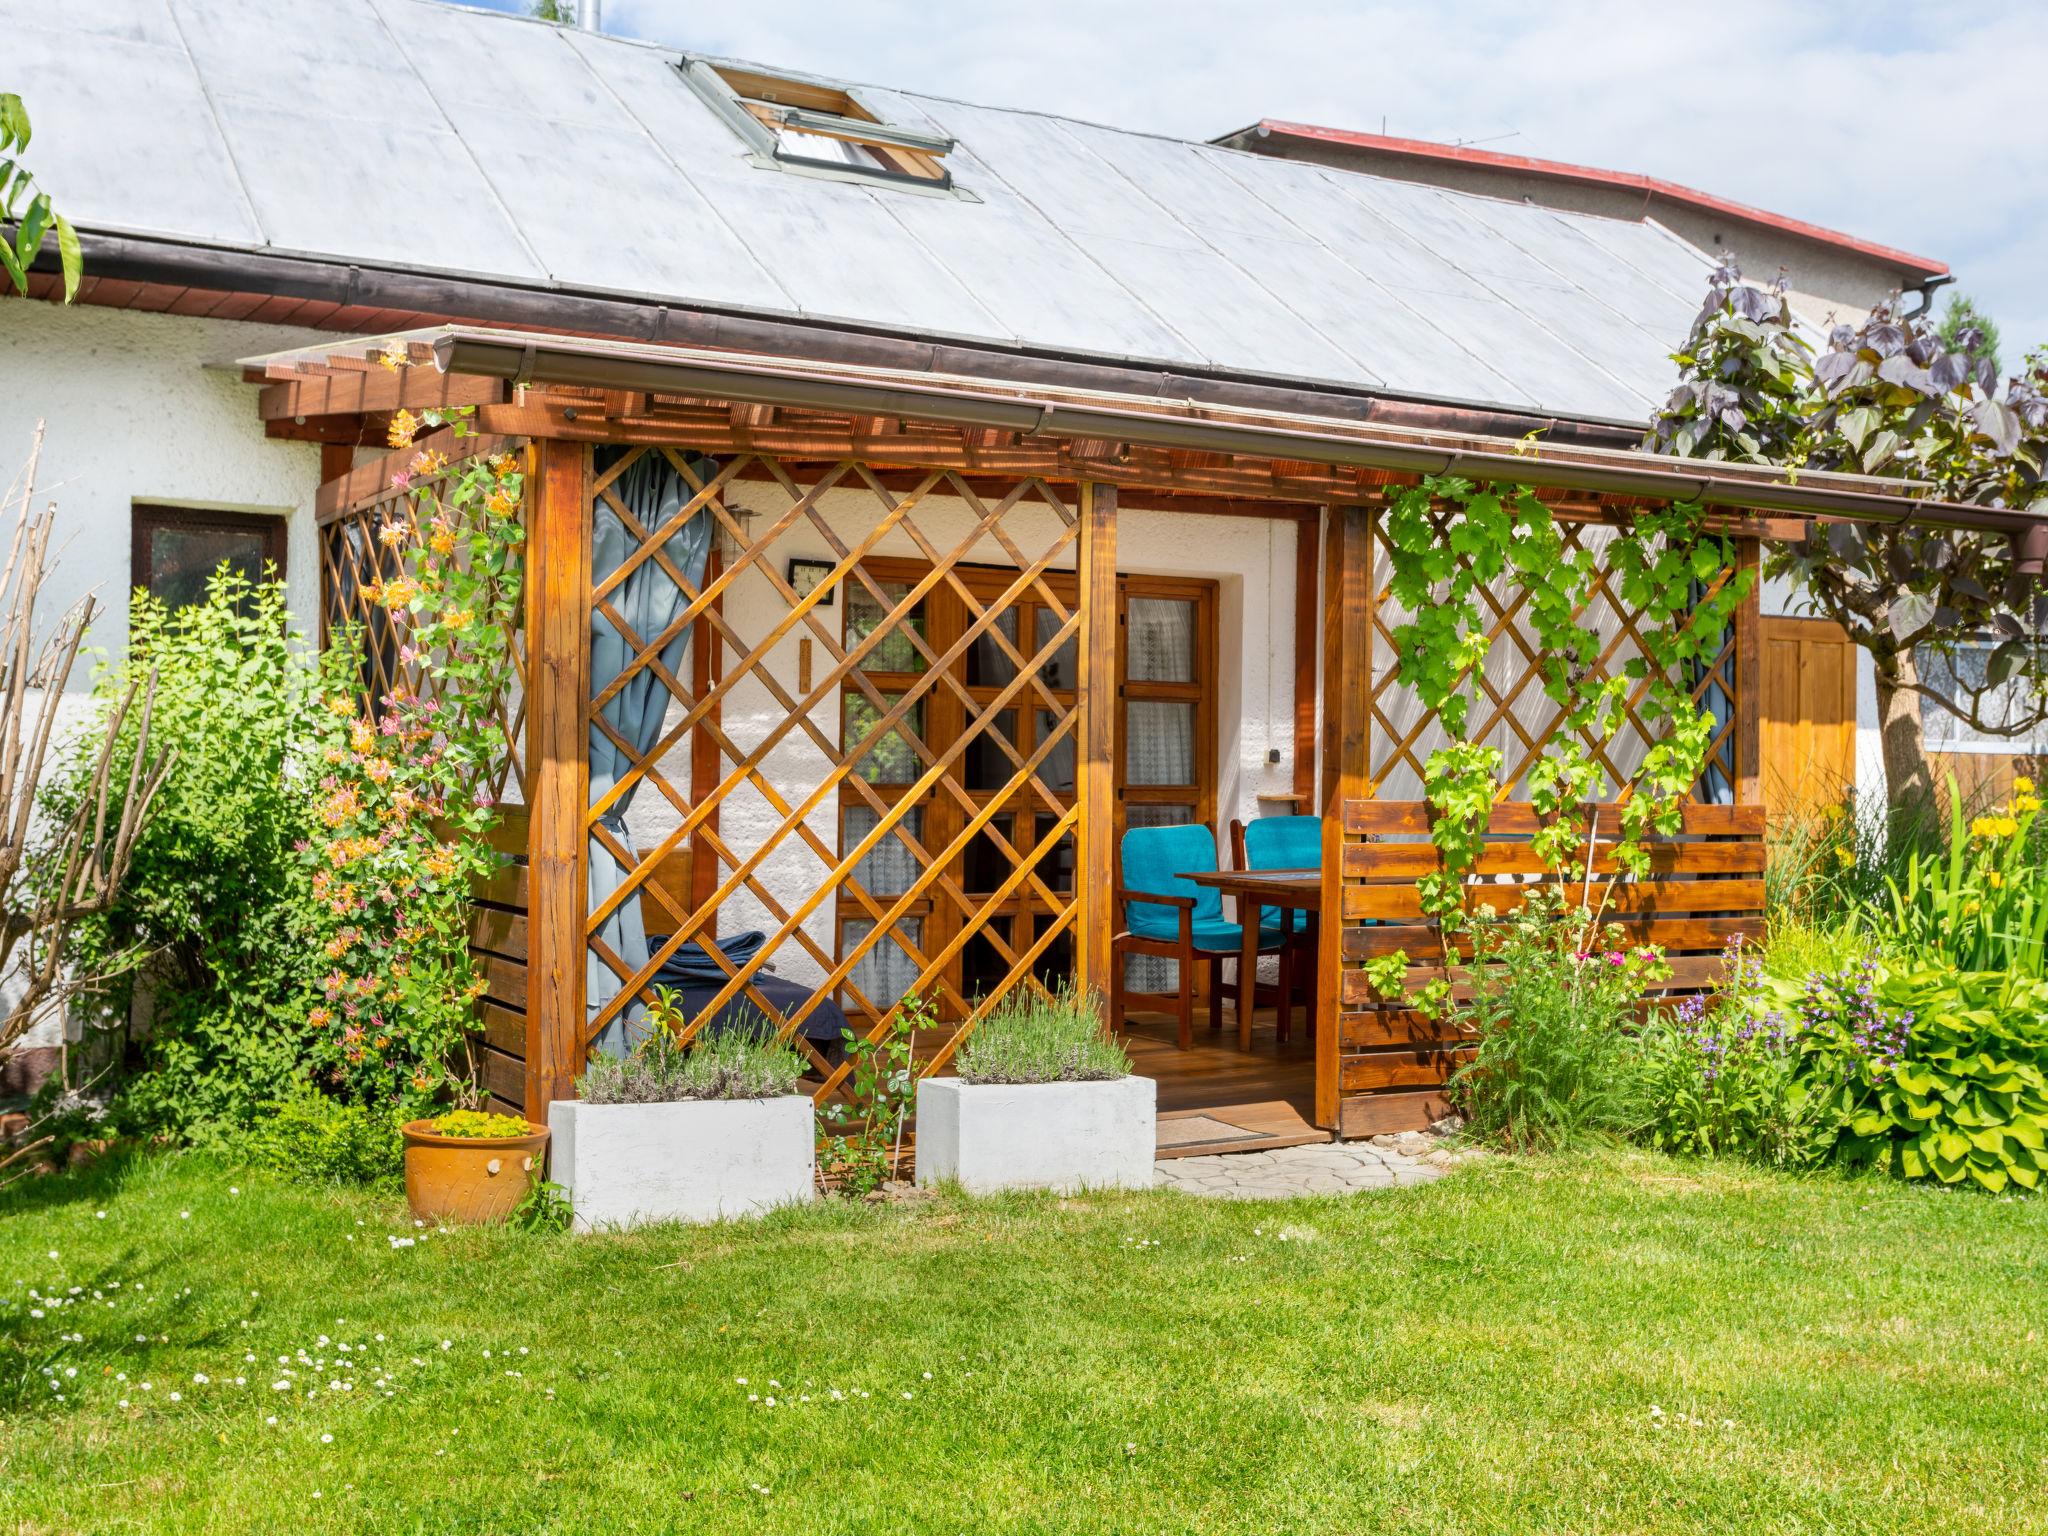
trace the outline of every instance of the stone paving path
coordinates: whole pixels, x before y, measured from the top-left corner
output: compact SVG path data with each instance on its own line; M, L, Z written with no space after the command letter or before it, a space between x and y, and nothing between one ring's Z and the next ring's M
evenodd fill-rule
M1436 1179L1468 1153L1454 1152L1433 1138L1416 1133L1351 1142L1311 1144L1265 1151L1215 1154L1160 1160L1154 1165L1157 1185L1197 1195L1239 1199L1277 1199L1418 1185Z

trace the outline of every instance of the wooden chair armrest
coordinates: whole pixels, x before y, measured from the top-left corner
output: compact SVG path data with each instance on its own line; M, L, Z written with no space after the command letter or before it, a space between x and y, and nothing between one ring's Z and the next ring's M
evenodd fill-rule
M1191 913L1196 904L1195 898L1138 891L1119 888L1116 892L1117 899L1125 904L1134 903L1158 904L1183 908Z

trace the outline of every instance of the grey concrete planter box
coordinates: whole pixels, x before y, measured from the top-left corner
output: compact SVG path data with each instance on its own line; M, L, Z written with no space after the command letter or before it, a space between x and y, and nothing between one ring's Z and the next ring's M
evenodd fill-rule
M973 1193L1018 1188L1073 1192L1083 1189L1133 1189L1153 1187L1156 1149L1156 1084L1149 1078L1132 1076L1109 1080L1011 1085L970 1085L957 1078L930 1078L918 1084L916 1158L918 1184L955 1180Z
M805 1094L753 1100L704 1100L628 1105L595 1105L576 1100L551 1103L548 1120L553 1133L551 1177L567 1191L578 1231L663 1221L705 1222L756 1215L778 1206L810 1201L815 1193L815 1130L812 1100Z

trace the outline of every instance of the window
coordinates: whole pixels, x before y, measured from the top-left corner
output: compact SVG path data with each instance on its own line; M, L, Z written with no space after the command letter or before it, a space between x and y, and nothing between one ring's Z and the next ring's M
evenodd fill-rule
M1951 655L1923 646L1916 653L1917 670L1924 685L1956 700L1967 713L1976 698L1981 717L1990 725L2030 721L2042 711L2027 681L2016 676L1994 689L1985 690L1988 663L1999 642L1988 640L1958 644ZM2009 755L2048 755L2048 724L2034 722L2009 735L1978 729L1924 694L1919 700L1925 744L1929 751Z
M948 136L882 120L847 88L691 59L678 65L689 86L751 147L762 162L833 175L947 189L953 184L943 160L955 142Z
M170 608L182 607L203 600L208 579L224 563L252 581L283 577L286 563L286 527L283 517L267 515L140 505L134 509L131 586L143 588Z

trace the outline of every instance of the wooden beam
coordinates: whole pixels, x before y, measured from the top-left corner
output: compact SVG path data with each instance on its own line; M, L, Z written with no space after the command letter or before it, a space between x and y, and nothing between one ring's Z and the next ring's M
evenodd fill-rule
M351 469L336 459L339 475L326 475L328 464L323 448L323 483L316 496L316 522L323 526L347 514L362 502L374 500L393 492L392 475L408 468L422 450L434 449L446 454L451 462L508 450L514 446L512 440L494 435L475 435L457 440L448 429L425 435L408 448L386 452Z
M1294 741L1293 782L1297 811L1306 812L1315 805L1314 793L1317 775L1316 690L1320 622L1322 610L1319 588L1321 521L1319 513L1309 512L1296 520L1295 620L1294 635Z
M1077 690L1079 721L1077 892L1080 926L1075 945L1080 985L1106 995L1111 991L1112 939L1117 912L1113 897L1115 848L1115 726L1117 715L1117 628L1116 533L1117 489L1085 482L1081 486L1081 526L1079 555L1079 670Z
M265 422L289 422L304 418L450 406L494 404L506 398L507 385L499 380L441 373L432 368L407 367L298 377L266 385L259 394L259 416Z
M1738 805L1762 804L1761 741L1762 729L1763 655L1760 607L1762 583L1759 541L1743 538L1738 545L1738 569L1752 573L1751 589L1737 610L1734 625L1734 717L1735 795Z
M1332 506L1326 520L1324 573L1323 750L1321 789L1323 895L1319 937L1316 1008L1315 1124L1342 1132L1338 1111L1342 1088L1339 1030L1342 954L1341 908L1345 802L1369 795L1371 655L1374 589L1371 567L1370 512L1361 505Z
M588 804L589 608L592 588L589 525L590 452L580 445L542 441L531 452L527 550L527 777L530 804L526 1112L529 1119L542 1120L551 1101L570 1097L584 1061L587 893L585 819Z

